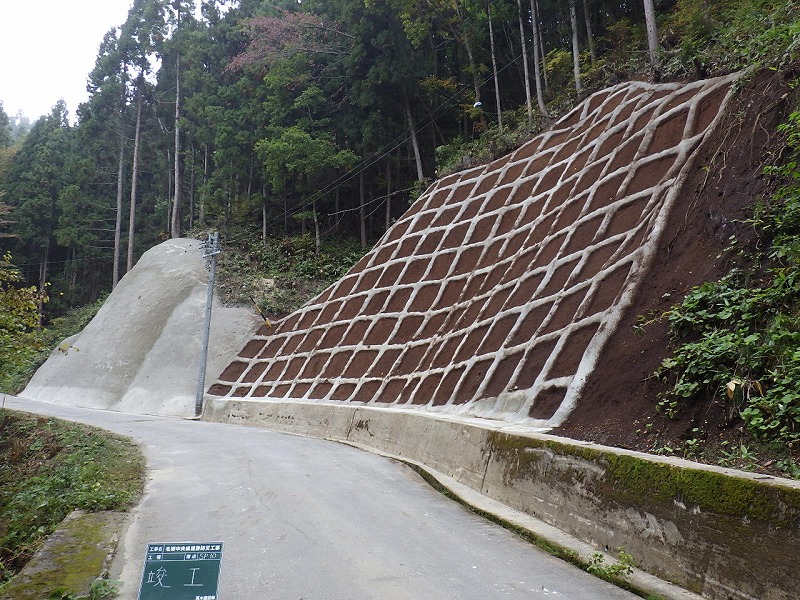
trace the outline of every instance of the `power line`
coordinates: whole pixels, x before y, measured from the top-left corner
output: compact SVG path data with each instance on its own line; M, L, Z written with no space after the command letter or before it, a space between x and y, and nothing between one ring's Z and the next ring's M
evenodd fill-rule
M349 182L398 148L407 143L411 138L410 131L397 135L393 140L364 160L353 170L339 177L322 189L313 194L304 201L292 208L292 216L311 206L318 200L338 187ZM472 90L465 86L440 103L438 107L429 113L429 117L414 129L414 135L430 125L457 99ZM498 70L498 75L516 63L524 56L520 53L511 61ZM284 217L276 216L264 222L268 226L278 224ZM493 79L495 75L489 75L478 86L484 86ZM349 211L360 210L360 206L353 209L345 209Z

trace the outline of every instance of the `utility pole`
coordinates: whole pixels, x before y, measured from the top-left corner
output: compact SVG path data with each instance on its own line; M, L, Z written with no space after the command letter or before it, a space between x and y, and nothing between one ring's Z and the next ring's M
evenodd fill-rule
M195 416L199 417L202 413L205 382L205 375L207 363L213 296L216 273L217 256L221 251L219 247L219 233L209 234L207 240L202 247L209 271L204 327L203 332L199 371L197 380L197 384L195 404Z

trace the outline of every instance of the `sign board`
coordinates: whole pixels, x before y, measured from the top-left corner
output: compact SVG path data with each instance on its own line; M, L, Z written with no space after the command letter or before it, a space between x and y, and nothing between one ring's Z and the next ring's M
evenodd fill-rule
M182 542L178 543L148 543L138 600L219 600L217 589L223 550L223 542Z

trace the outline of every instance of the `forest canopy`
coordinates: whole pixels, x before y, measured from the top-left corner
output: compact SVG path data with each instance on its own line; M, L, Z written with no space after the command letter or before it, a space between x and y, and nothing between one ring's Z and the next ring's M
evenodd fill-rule
M74 126L61 102L20 136L0 104L0 235L27 285L48 290L50 315L94 300L113 287L143 251L167 238L218 227L225 240L313 233L318 251L323 240L354 238L365 248L375 241L434 177L505 153L592 91L628 78L672 79L704 77L755 65L777 65L797 54L799 27L795 0L306 0L133 0L126 21L105 34L88 81L89 100L78 107Z

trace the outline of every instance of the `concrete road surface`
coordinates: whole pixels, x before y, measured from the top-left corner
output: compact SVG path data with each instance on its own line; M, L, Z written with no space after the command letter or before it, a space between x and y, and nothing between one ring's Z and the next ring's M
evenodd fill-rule
M431 489L419 476L405 465L341 444L246 427L60 406L9 397L4 400L7 408L55 416L98 426L133 438L143 446L149 469L145 496L134 510L112 567L112 576L123 581L120 599L136 599L148 542L223 541L226 546L221 570L218 600L472 600L549 598L567 600L632 599L631 595L543 552L500 527L482 519Z

